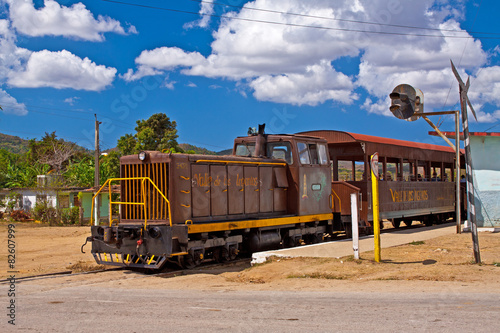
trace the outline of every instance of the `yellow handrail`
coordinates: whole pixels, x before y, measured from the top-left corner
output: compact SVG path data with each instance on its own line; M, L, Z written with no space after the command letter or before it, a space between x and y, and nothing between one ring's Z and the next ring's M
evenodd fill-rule
M128 178L111 178L106 181L96 193L92 199L90 222L91 226L93 223L94 205L95 199L104 188L108 185L109 189L109 225L112 226L112 204L143 205L144 209L144 216L145 222L144 227L148 226L147 225L147 200L145 186L145 182L149 181L160 195L161 195L167 204L168 209L168 213L169 223L172 227L171 206L169 201L166 197L156 185L149 177L130 177ZM131 180L141 180L141 191L143 199L143 202L132 202L112 201L111 190L111 182L116 181L128 181Z
M340 212L342 208L341 201L340 197L336 194L336 193L332 188L332 193L336 196L339 201L340 210ZM334 206L334 201L332 196L332 209Z

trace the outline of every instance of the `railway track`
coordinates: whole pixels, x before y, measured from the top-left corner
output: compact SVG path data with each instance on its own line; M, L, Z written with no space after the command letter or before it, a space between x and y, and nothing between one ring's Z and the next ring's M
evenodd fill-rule
M194 274L211 271L223 271L228 268L235 267L239 265L244 266L246 264L250 265L251 258L244 258L222 263L207 262L193 269L185 269L175 268L168 266L160 272L149 271L145 270L131 270L142 275L142 277L158 277L167 278L190 274ZM120 267L118 268L111 268L92 271L82 272L63 271L22 277L16 277L16 283L21 283L23 282L57 278L65 278L86 275L94 275L116 271L125 271L129 272L132 271L124 267ZM9 279L0 280L0 285L11 283Z

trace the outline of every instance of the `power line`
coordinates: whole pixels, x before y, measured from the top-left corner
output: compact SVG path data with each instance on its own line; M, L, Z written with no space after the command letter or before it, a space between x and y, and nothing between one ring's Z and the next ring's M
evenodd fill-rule
M372 34L393 35L417 37L428 37L468 39L473 39L476 37L470 36L461 36L439 35L404 33L397 32L377 31L342 28L337 28L303 24L287 23L272 21L261 20L229 16L225 15L209 14L201 13L185 10L146 5L113 0L103 0L101 1L112 3L143 8L159 10L203 16L237 20L249 22L263 23L276 25L307 28L338 31L367 33ZM500 35L499 37L480 37L484 39L500 39Z
M95 113L87 113L87 111L79 111L66 109L45 107L32 105L23 104L31 109L27 111L37 113L50 115L54 116L67 118L79 120L89 121L91 119L70 116L62 114L45 112L36 110L33 110L33 108L43 109L77 113L87 115L92 115ZM113 121L113 125L127 130L131 127L127 127L121 126L116 124L116 122L129 126L130 125L122 121L117 120L101 114L96 114L99 116ZM24 110L24 108L17 105L16 104L2 103L3 106L8 106L12 109Z
M500 33L486 32L469 32L461 30L453 29L445 29L425 27L391 24L357 20L349 19L334 18L330 17L313 15L304 14L289 12L267 9L252 7L240 6L208 1L206 0L187 0L190 1L200 3L206 3L221 6L233 8L243 9L262 12L275 13L283 15L287 15L301 17L345 22L361 24L382 26L402 28L409 29L452 32L463 33L488 34L486 35L500 35Z
M446 104L452 89L454 80L452 81L443 106L443 110ZM458 64L459 67L460 65L466 50L468 44L468 40L467 40L460 58ZM471 27L472 27L475 25L479 11L480 8L482 3L482 0L481 1L477 9L475 17ZM439 123L439 119L438 122L438 128L441 126L444 121L444 118L443 121ZM476 75L476 77L477 77L482 68L481 67ZM459 100L454 106L458 104L461 101Z
M0 132L3 133L5 132L10 133L26 134L38 136L40 135L39 133L27 132L22 131L18 131L4 130L0 129ZM89 140L85 138L72 137L70 136L63 136L56 134L57 137L64 139L83 140ZM49 133L45 131L44 131L44 133Z

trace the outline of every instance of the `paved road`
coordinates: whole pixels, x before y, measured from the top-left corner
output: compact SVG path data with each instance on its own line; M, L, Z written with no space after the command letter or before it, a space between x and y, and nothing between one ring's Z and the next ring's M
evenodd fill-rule
M453 293L391 293L263 291L217 291L117 289L100 284L84 285L41 291L33 291L19 296L15 330L7 324L4 315L0 327L0 331L5 332L208 332L400 332L406 331L459 332L497 332L500 311L499 294ZM3 295L0 300L5 304Z

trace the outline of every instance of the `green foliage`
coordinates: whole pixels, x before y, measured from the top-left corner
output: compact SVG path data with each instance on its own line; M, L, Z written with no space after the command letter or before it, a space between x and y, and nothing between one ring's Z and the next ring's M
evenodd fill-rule
M10 213L10 212L14 211L14 209L16 205L19 201L20 196L17 192L11 191L6 197L6 202L5 207L6 205L6 211Z
M88 156L78 161L70 161L65 173L64 176L68 185L73 186L89 187L93 186L94 182L94 162L92 157Z
M205 148L199 147L190 144L186 144L184 143L178 145L187 153L207 155L217 155L217 153L213 151L211 151Z
M137 120L136 134L127 134L121 137L118 141L118 147L122 155L128 155L137 153L143 150L151 150L162 151L166 149L172 149L176 152L183 152L183 150L176 141L178 137L176 127L177 125L175 121L170 121L169 117L162 113L156 113L146 120Z
M56 220L57 212L55 208L51 206L47 200L41 200L36 203L33 209L33 217L37 220L44 222L52 223Z
M101 156L100 165L100 180L101 186L109 178L120 178L120 156L116 151L112 151L105 155Z
M4 149L9 152L11 153L18 154L22 154L28 152L29 148L29 141L16 136L13 136L0 133L0 149Z
M65 208L61 210L61 222L64 224L77 224L79 220L79 207L74 207L70 208Z

